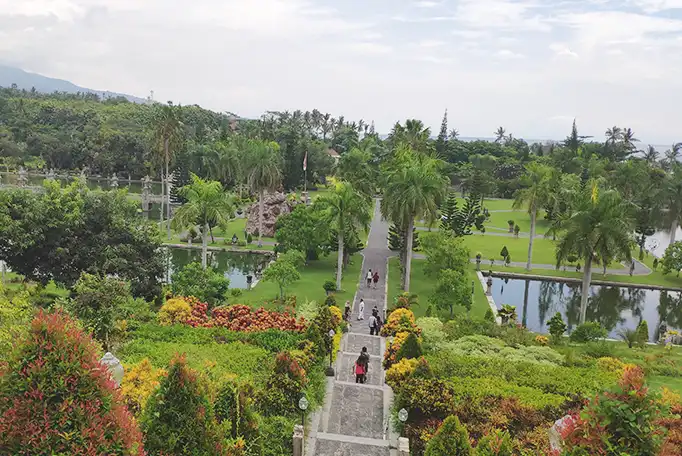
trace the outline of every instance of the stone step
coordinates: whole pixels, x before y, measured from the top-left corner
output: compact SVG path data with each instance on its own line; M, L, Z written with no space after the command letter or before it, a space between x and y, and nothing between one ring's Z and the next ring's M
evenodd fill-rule
M367 334L350 332L347 336L346 344L344 351L351 353L355 352L359 355L363 347L367 347L370 356L378 356L382 355L381 350L381 338L376 336L371 336ZM355 329L361 330L357 325Z
M390 451L387 440L364 439L360 439L346 436L320 433L317 439L315 451L315 456L390 456Z
M332 392L332 397L328 418L320 421L318 432L381 440L384 436L384 421L383 414L384 392L377 388L368 388L361 385L335 383Z
M343 382L354 383L356 377L353 371L355 363L359 355L352 353L342 353L337 360L337 364L336 379ZM379 386L383 385L383 380L381 358L377 356L371 356L370 359L368 373L366 380L366 384L370 385Z

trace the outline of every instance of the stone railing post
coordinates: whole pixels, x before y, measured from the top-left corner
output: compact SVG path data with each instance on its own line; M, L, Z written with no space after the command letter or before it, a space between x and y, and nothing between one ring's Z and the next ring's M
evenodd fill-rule
M302 425L298 424L294 426L293 437L293 456L303 456L304 444L304 429Z
M409 443L409 439L404 437L400 437L398 440L398 456L409 456L410 454Z

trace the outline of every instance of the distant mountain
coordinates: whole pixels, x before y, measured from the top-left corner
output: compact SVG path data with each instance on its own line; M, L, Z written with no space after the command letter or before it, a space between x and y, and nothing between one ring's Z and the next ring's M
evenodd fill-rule
M107 91L96 90L80 87L68 81L48 77L33 73L27 72L21 69L0 64L0 87L11 87L13 83L20 89L30 90L34 87L38 92L51 93L57 91L61 92L74 93L80 92L85 93L93 93L98 95L102 98L123 97L132 102L139 103L147 103L147 100L139 97Z

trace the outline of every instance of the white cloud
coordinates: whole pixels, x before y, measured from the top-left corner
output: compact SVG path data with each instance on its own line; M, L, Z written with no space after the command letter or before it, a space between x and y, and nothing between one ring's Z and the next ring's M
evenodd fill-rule
M392 52L393 48L388 45L380 43L366 41L368 42L361 42L355 43L348 45L349 49L356 51L363 54L387 54Z
M446 43L444 41L438 40L424 39L426 40L421 40L415 44L418 45L416 46L423 48L433 48L442 46Z
M457 14L458 22L472 28L492 28L512 30L525 30L546 32L551 30L551 24L535 10L536 3L528 1L498 0L459 0L457 7Z
M682 0L629 0L629 4L630 3L646 12L653 13L664 11L672 9L682 9Z
M549 49L553 51L557 56L565 56L574 58L578 58L579 56L577 53L571 50L563 44L555 43L551 43Z
M431 8L436 7L442 5L442 2L426 0L421 0L419 1L415 1L413 5L419 8Z
M505 59L517 59L526 57L523 54L517 53L508 49L502 49L496 52L496 56Z

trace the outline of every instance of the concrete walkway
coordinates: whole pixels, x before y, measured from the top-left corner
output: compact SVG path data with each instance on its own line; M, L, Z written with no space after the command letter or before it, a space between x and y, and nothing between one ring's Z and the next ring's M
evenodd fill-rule
M377 199L367 247L362 253L364 257L360 282L354 301L349 333L344 336L335 366L335 377L328 380L324 410L313 419L304 454L308 456L390 456L396 454L395 441L389 446L389 421L392 392L384 382L384 372L381 365L386 340L378 336L370 336L368 322L374 306L378 308L382 317L386 308L386 284L388 259L392 252L387 248L388 222L382 221L379 211L379 203ZM353 367L363 347L367 347L370 355L370 362L366 384L356 384ZM381 277L376 289L367 287L365 279L368 269L378 270ZM359 302L361 298L365 301L364 320L358 320Z

